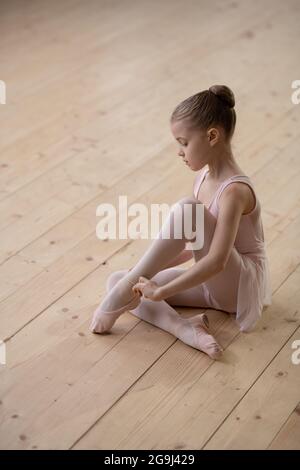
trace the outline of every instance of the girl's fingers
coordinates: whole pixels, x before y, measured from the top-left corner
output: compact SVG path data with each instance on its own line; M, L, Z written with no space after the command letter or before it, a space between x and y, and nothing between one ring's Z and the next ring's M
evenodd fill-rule
M144 283L141 283L139 282L137 283L132 287L138 289L144 287Z
M144 286L144 283L137 283L133 286L132 290L135 292L138 292L142 294L142 290Z
M136 289L133 287L132 290L135 294L139 294L141 297L142 293L140 290Z
M143 296L147 297L147 291L149 297L149 292L153 292L152 291L154 287L153 284L156 284L148 280L146 277L142 276L139 277L139 282L138 282L134 285L132 289L135 293L139 293L141 295L145 295Z

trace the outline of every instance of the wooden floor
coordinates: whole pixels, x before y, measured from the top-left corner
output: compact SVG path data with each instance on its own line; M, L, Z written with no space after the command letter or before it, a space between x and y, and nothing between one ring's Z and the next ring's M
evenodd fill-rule
M292 363L293 341L300 340L300 193L299 189L300 105L292 104L292 81L299 79L300 1L292 0L235 1L231 0L86 0L32 1L3 0L0 5L0 77L7 85L6 105L0 105L0 283L0 338L6 342L7 365L0 365L0 448L9 449L300 449L300 366ZM253 334L240 334L232 316L220 311L207 310L213 329L226 351L220 363L128 312L121 316L109 335L92 335L88 329L93 310L104 295L107 276L113 271L130 267L144 253L149 240L99 240L96 236L96 207L105 201L118 205L118 195L126 195L129 203L172 203L191 192L195 174L181 163L169 125L169 116L179 101L215 83L229 85L235 93L238 121L233 146L237 162L252 179L260 199L272 280L273 301ZM202 310L178 309L183 316L190 316Z

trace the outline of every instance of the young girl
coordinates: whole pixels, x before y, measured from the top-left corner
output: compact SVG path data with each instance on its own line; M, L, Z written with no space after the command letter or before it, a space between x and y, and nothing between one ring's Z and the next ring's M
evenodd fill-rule
M271 304L271 290L268 260L266 256L260 204L251 181L243 172L236 162L231 149L231 141L236 124L235 101L232 91L226 86L215 85L186 99L175 108L170 119L171 131L180 145L178 154L193 172L199 171L194 181L194 196L181 199L173 206L161 230L146 252L132 269L117 271L109 277L106 286L108 292L103 301L94 313L91 329L94 333L101 333L109 330L124 311L131 310L134 315L169 332L187 344L204 352L214 359L221 358L223 349L210 333L208 319L205 314L199 314L187 319L182 318L172 306L179 306L213 308L236 314L236 320L242 332L252 331L264 307ZM185 245L189 240L183 235L181 239L174 236L175 221L183 204L192 204L192 223L195 228L197 204L203 204L204 211L204 243L201 249L186 250ZM189 268L174 267L192 258L196 262ZM169 230L169 239L161 238L165 230Z

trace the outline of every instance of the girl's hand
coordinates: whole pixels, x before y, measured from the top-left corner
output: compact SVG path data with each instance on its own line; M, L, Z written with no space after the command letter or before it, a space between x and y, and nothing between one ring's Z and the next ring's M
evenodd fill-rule
M154 301L159 301L163 300L162 293L160 288L155 281L149 280L146 278L142 276L139 277L139 282L138 282L134 285L132 289L135 293L137 292L141 293L144 297Z

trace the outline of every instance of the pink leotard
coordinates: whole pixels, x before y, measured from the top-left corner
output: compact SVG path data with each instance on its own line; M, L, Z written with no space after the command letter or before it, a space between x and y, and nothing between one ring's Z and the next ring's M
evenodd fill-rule
M271 287L269 266L265 248L264 233L261 215L261 206L254 190L253 184L248 176L244 175L235 175L230 177L221 183L207 209L217 218L219 209L218 202L221 194L226 187L233 182L242 182L250 186L255 197L255 207L250 213L242 215L234 246L240 256L241 262L238 290L236 312L236 319L240 327L241 331L248 331L252 329L260 317L265 306L271 305ZM199 189L205 177L209 170L207 168L196 177L194 185L194 195L197 200Z

